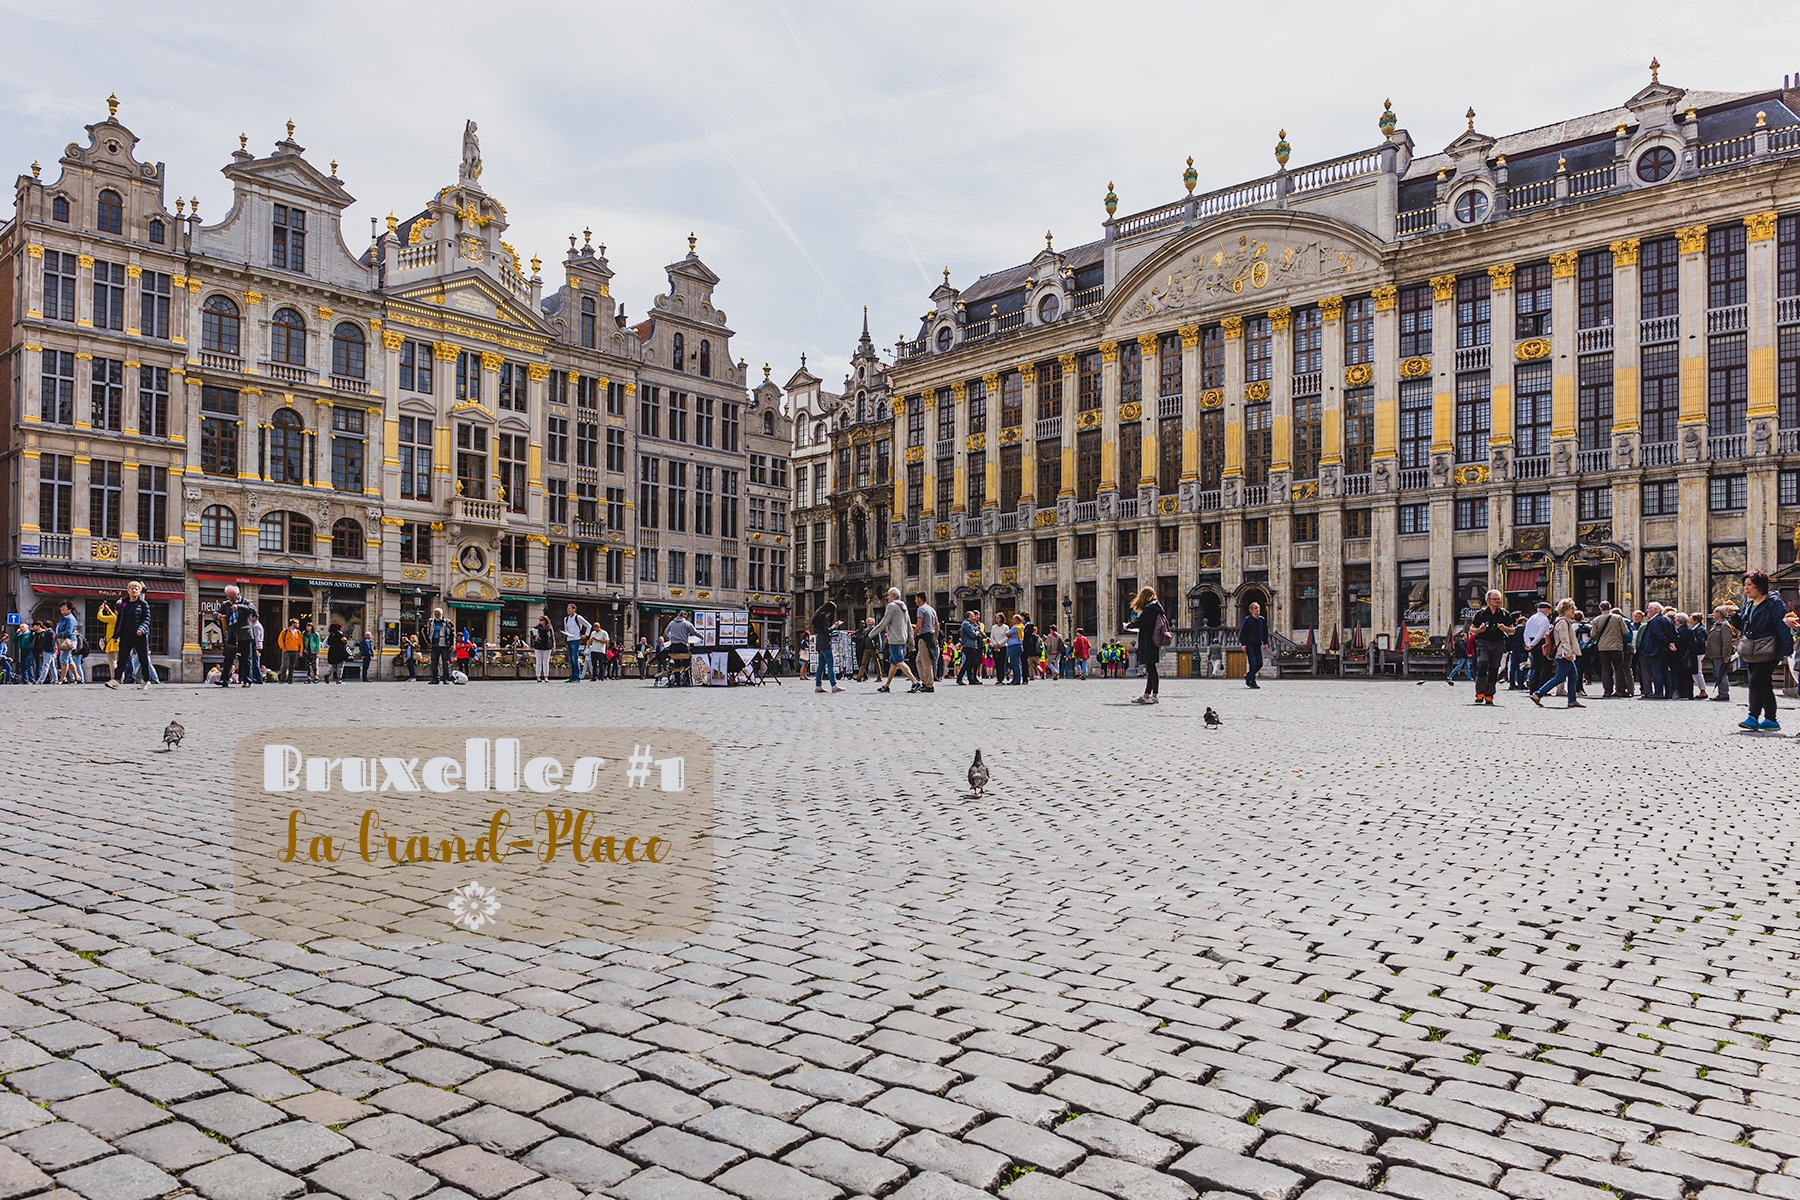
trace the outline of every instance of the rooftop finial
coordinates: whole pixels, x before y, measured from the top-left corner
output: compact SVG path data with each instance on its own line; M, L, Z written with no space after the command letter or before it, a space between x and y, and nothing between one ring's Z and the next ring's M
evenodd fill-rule
M533 277L535 279L541 274L541 258L534 254L531 260Z
M247 133L240 132L240 150L243 151L247 150Z
M1472 106L1467 109L1465 116L1468 123L1467 127L1469 131L1473 131L1476 114Z
M1649 68L1652 76L1652 83L1655 84L1659 82L1659 78L1660 62L1654 56L1649 64Z
M109 110L109 119L116 118L117 110L120 102L115 93L109 95L106 102Z
M591 227L584 227L584 245L591 246Z
M30 168L34 179L40 178L41 166L39 162L34 160Z
M694 233L691 231L688 237L689 250L690 254L694 253L696 245L697 239Z
M1045 236L1047 250L1053 250L1052 232L1047 230Z
M1384 99L1384 109L1378 120L1378 124L1385 136L1391 136L1397 125L1397 117L1392 109L1391 99Z
M949 286L950 269L947 266L943 268L944 286Z
M1197 182L1197 173L1194 167L1194 158L1190 155L1187 159L1183 179L1187 194L1192 195Z
M803 371L806 367L806 361L807 357L804 351L801 356L801 368Z
M330 161L330 177L333 179L337 179L338 161L334 159Z
M286 123L287 136L290 141L293 138L296 126L294 119L289 119Z
M763 367L764 381L765 383L770 382L771 366L766 362Z
M573 255L576 250L576 235L572 232L569 236L570 254Z
M1113 182L1109 180L1108 189L1104 201L1106 210L1110 219L1116 212L1118 201Z
M1286 137L1285 129L1280 129L1278 133L1278 142L1274 151L1279 167L1285 169L1291 153L1291 148Z
M176 202L178 218L185 216L185 209L186 203L184 198L177 197Z
M190 197L189 203L190 215L194 218L198 219L198 197Z
M863 320L862 335L865 340L869 337L868 320L868 305L863 305Z

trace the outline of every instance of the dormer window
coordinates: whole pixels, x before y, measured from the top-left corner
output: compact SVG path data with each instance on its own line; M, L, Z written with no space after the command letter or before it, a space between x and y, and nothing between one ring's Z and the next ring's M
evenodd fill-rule
M1660 182L1672 173L1676 164L1676 156L1672 150L1664 146L1654 146L1639 157L1636 164L1636 172L1639 179L1647 183Z
M305 271L305 212L298 208L278 204L273 206L271 250L271 266L299 272Z
M159 219L152 219L148 225L148 235L150 243L160 245L165 243L165 224Z
M122 232L123 218L123 207L120 195L115 191L108 189L100 192L97 203L97 230L103 233L118 234Z
M672 365L674 370L685 372L684 349L684 339L682 334L678 332L673 335L672 344Z
M1474 224L1484 219L1488 212L1489 201L1486 193L1479 189L1471 189L1457 199L1454 206L1454 210L1457 220L1464 224Z
M703 339L700 344L699 355L699 372L702 377L711 377L710 364L710 346L708 340Z
M585 348L596 348L596 305L593 299L584 297L581 301L580 333L581 345Z
M61 223L68 223L70 219L70 207L67 198L62 196L55 196L52 202L52 216L54 221Z

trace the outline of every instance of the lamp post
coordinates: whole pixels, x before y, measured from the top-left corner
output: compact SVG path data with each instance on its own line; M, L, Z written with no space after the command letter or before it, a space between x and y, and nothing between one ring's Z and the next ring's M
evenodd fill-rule
M1198 633L1200 626L1199 612L1203 593L1200 585L1196 585L1185 594L1188 605L1191 627ZM1202 678L1200 642L1196 637L1195 647L1190 659L1190 678Z
M1071 598L1065 594L1061 602L1064 618L1066 639L1072 640L1073 636L1072 614L1073 602Z

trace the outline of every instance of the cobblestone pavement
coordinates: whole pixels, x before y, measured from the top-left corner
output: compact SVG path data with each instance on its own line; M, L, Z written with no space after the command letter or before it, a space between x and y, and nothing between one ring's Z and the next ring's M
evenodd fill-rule
M95 688L0 692L15 716L0 761L0 1196L140 1200L188 1191L214 1200L267 1200L312 1192L356 1200L630 1200L1010 1197L1014 1200L1160 1200L1200 1195L1349 1200L1365 1188L1412 1200L1732 1200L1740 1194L1800 1200L1800 1010L1788 779L1799 753L1790 739L1734 732L1736 707L1596 701L1584 713L1535 709L1513 693L1478 711L1465 687L1271 681L1259 694L1220 683L1172 682L1158 708L1131 707L1128 682L817 696L804 686L673 693L633 684L315 687L108 693ZM229 760L238 736L272 724L547 721L559 715L585 724L689 726L719 747L719 922L686 944L374 947L260 942L219 922L230 845ZM994 772L986 798L963 799L962 772L979 744ZM190 732L176 754L151 753L171 712ZM1224 714L1221 731L1201 727L1203 703Z

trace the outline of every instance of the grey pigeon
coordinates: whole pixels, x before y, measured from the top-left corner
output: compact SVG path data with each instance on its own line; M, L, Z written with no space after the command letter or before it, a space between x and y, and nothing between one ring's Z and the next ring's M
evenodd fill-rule
M163 739L166 750L178 748L185 734L185 728L173 717L164 732Z
M990 778L989 770L982 758L981 751L977 749L967 775L968 781L972 788L974 798L980 798Z
M1203 718L1205 725L1210 728L1216 728L1222 726L1222 721L1214 709L1208 707L1204 709Z

